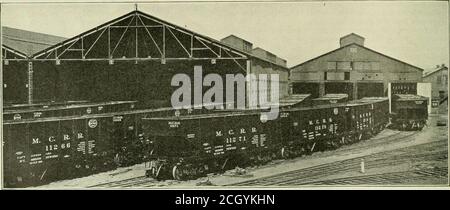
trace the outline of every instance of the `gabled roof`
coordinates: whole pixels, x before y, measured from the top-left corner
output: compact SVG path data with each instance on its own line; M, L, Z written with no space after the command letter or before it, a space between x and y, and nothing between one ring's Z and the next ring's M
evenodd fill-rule
M419 70L422 71L423 71L423 69L408 63L402 61L384 54L371 49L355 43L353 43L336 49L321 55L311 59L299 64L292 67L289 69L293 69L297 67L305 64L318 59L325 56L333 53L348 47L355 46L356 46L360 47L364 49L372 52L387 58L401 63Z
M85 32L40 51L33 55L33 59L38 60L155 60L159 59L163 60L198 59L227 59L235 61L239 59L247 59L254 56L212 38L208 37L142 12L138 10L135 10L105 23ZM102 56L92 57L92 51L97 51L104 50ZM102 48L96 46L97 43L102 41L105 46ZM171 42L169 47L165 47L166 38ZM129 35L139 33L139 38ZM236 63L245 71L245 67L237 62ZM120 51L128 51L126 55ZM170 56L170 52L178 56ZM137 43L129 44L130 40ZM208 56L197 56L201 54ZM133 52L136 47L136 53Z
M222 40L227 39L231 37L237 39L243 40L243 41L248 43L253 44L253 43L247 40L237 36L233 34L231 34L221 39Z
M250 57L255 58L255 59L278 66L283 68L283 70L289 70L289 68L285 66L272 61L264 57L259 56L254 54L253 50L262 50L271 54L284 61L286 61L285 59L281 58L269 51L267 51L259 47L258 47L251 49L251 52L240 51ZM252 44L252 43L248 41L234 35L230 35L226 37L222 39L222 40L229 37L234 37L238 39L240 39L244 41ZM229 47L241 51L238 49L231 45L226 43L222 43L225 45Z
M247 59L243 53L224 45L218 41L206 36L198 34L182 27L175 25L137 10L135 10L78 35L49 47L34 54L33 58L37 60L89 60L87 59L107 60L112 59L121 60L123 56L119 53L113 54L120 50L129 50L136 47L136 56L126 57L129 59L139 59L143 60L152 59L174 59L168 55L165 50L166 37L171 39L171 44L177 46L183 55L183 59L197 59L193 52L194 51L204 50L202 51L209 53L208 58L215 59ZM96 50L99 51L103 50L102 55L95 58L89 57L89 53ZM148 51L152 51L157 54L138 54L137 50ZM184 41L180 37L192 39L191 43L181 43ZM102 41L107 46L98 47L98 41ZM137 33L141 33L139 39L133 36ZM167 51L176 51L171 48L167 48ZM176 56L177 60L182 57ZM127 43L132 40L132 44ZM192 46L192 43L198 46ZM151 46L147 47L143 44Z
M68 38L41 33L34 32L20 29L3 26L2 29L2 40L3 44L17 51L19 51L29 56L33 55L35 53L53 45L67 39Z
M438 66L440 67L430 69L426 69L423 73L423 78L430 76L435 73L439 72L440 71L448 70L448 67L444 66Z
M344 36L339 39L341 40L347 37L352 36L356 36L360 38L365 39L365 38L355 33L351 33L349 34Z

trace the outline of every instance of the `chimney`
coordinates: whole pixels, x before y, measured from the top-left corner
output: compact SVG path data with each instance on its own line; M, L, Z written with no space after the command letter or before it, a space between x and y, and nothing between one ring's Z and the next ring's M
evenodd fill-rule
M364 46L364 44L365 38L354 33L352 33L340 38L340 47L343 47L352 44L357 44L363 46Z

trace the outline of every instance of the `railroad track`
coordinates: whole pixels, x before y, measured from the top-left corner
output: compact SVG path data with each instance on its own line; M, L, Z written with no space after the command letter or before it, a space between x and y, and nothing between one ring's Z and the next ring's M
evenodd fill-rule
M348 159L341 161L315 166L303 169L297 170L262 178L229 185L230 186L251 186L290 185L310 183L314 183L319 178L328 176L333 174L357 170L360 166L360 158L370 158L366 160L367 169L392 165L404 162L406 159L411 161L418 160L433 160L441 158L447 154L446 144L448 142L438 141L396 150L378 153L367 156ZM162 182L142 176L132 178L89 186L89 188L116 188L139 187L148 187L161 186ZM396 142L406 140L420 132L397 132L389 136L373 139L377 142L361 147L355 148L346 148L340 151L357 151L383 144L385 144L387 139L395 139ZM399 152L403 154L391 155L388 160L383 156L393 152ZM441 147L444 149L430 153L427 149ZM410 152L405 152L402 150L407 150Z
M349 177L337 179L333 179L327 180L304 183L306 185L379 185L388 184L392 185L399 184L410 183L415 181L428 180L431 178L437 178L444 179L448 178L448 167L441 167L443 168L423 169L408 171L396 172L377 174L370 175Z
M355 142L355 143L338 148L339 149L328 151L324 151L327 152L337 151L341 152L354 151L352 152L358 151L379 145L387 144L385 140L391 139L395 139L395 142L402 142L409 138L414 136L421 132L417 131L411 132L400 131L396 131L396 132L388 136L381 137L368 139L361 142ZM303 158L309 155L305 155L297 157L296 157L292 159L278 159L272 161L272 162L265 164L267 165L258 166L258 168L263 168L272 167L272 166L280 163L281 162L294 162L298 160L298 158ZM361 146L361 144L359 143L364 143L368 145ZM343 155L347 155L349 153L347 153ZM313 158L317 158L317 155L316 157ZM353 147L356 146L358 147Z
M148 178L144 176L138 176L140 177L135 177L127 179L125 179L117 181L110 182L94 185L88 187L90 188L105 188L124 187L129 187L137 184L146 182L155 181L155 180Z
M354 144L349 145L349 147L345 147L339 150L344 152L347 151L359 151L372 147L380 145L386 144L385 140L394 139L396 143L401 142L410 141L412 136L413 137L419 134L421 132L417 131L405 132L397 131L397 132L391 135L383 137L377 138L373 138L365 140L365 141ZM350 147L359 143L366 143L368 145L361 146L354 148Z
M366 169L392 166L398 164L407 163L415 161L440 160L447 159L447 141L438 141L390 151L378 153L366 156L348 159L331 163L323 164L307 168L287 172L271 176L246 181L238 183L231 184L228 186L283 186L302 185L313 182L325 177L341 173L356 171L360 168L361 159L364 158L365 160ZM439 149L432 151L428 149L439 148Z

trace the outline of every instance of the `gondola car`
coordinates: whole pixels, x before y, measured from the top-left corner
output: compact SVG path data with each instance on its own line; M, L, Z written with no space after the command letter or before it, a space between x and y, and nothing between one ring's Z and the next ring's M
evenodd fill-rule
M422 130L425 125L426 125L428 117L428 98L423 96L418 95L406 94L395 94L392 98L392 122L397 129L402 130Z
M145 117L157 117L180 116L206 113L211 111L197 107L181 110L169 108L134 110L132 102L122 103L107 102L109 103L94 103L95 107L87 106L75 106L72 110L64 106L59 108L66 111L68 116L56 114L61 112L55 107L50 107L49 111L56 111L39 117L30 117L26 119L11 119L3 121L3 138L4 182L6 187L22 187L40 185L54 181L85 176L98 172L113 169L119 166L126 166L143 162L149 153L146 149L148 143L143 137L141 119ZM88 108L96 109L89 113L83 113ZM98 110L99 106L103 106L103 110ZM77 109L82 114L75 114Z
M373 136L389 122L384 113L374 110L376 106L382 107L385 112L389 102L385 99L367 99L347 103L325 104L316 106L289 108L282 109L278 119L268 121L264 120L264 112L254 110L229 113L204 114L176 117L156 117L144 118L142 122L145 138L150 141L149 168L145 175L159 179L171 178L180 180L194 178L210 172L222 171L230 167L263 163L275 158L288 158L337 147L343 144L349 144Z
M375 134L377 134L381 131L388 125L390 121L389 108L389 99L386 97L367 97L360 99L360 101L367 102L373 104L373 111L374 117L373 115L374 124L373 128L374 128L372 132Z
M146 143L141 141L143 136L138 124L143 115L139 112L132 112L113 113L79 116L43 118L14 121L5 121L3 125L4 136L4 163L5 185L9 187L18 187L38 185L53 181L84 176L97 172L112 169L120 165L127 165L139 162L141 152L135 150L143 148L137 144Z
M262 156L275 154L277 150L267 151L276 147L272 144L278 144L277 125L276 121L269 121L261 124L259 112L243 112L231 113L223 112L217 113L184 116L178 117L166 117L144 118L144 123L143 128L147 133L146 137L151 143L151 157L155 158L150 161L150 168L147 175L159 178L167 178L168 176L178 179L188 179L198 177L210 171L218 171L227 169L230 166L236 165L245 166L250 161L258 159L269 158Z

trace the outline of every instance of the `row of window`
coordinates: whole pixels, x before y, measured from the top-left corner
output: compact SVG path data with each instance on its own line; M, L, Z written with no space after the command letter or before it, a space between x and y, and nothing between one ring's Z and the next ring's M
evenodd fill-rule
M330 70L378 70L380 69L379 64L379 62L369 61L329 61L327 65L327 69Z
M392 85L392 89L395 90L416 90L416 85L414 84L394 84L396 85Z
M344 80L350 80L350 72L344 72ZM324 72L324 80L328 80L328 76L327 72Z

